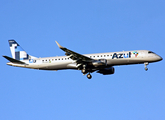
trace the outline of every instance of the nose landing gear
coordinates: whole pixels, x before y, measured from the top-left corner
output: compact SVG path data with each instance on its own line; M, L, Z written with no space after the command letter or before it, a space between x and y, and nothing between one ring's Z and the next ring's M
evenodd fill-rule
M148 69L146 66L145 68L146 72Z
M145 67L146 72L148 70L147 65L150 63L146 62L144 63Z

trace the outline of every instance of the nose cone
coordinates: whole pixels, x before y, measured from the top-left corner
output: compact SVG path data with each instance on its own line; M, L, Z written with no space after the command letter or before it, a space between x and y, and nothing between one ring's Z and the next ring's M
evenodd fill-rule
M158 61L164 60L163 59L161 56L157 55L158 59Z
M160 56L160 61L163 60L162 56L161 58Z

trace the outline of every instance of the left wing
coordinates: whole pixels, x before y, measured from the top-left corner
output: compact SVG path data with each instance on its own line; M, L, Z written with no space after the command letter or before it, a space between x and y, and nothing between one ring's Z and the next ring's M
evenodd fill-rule
M61 46L57 41L55 41L59 48L66 52L65 55L69 56L72 60L75 60L77 64L80 64L87 63L95 61L95 60L88 57L75 52L70 50L66 48Z

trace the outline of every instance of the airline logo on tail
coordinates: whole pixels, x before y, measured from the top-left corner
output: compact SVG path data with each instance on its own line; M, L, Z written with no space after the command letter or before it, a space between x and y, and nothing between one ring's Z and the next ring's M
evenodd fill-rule
M17 60L25 60L29 59L29 56L21 47L15 40L9 40L9 42L11 53L13 58Z

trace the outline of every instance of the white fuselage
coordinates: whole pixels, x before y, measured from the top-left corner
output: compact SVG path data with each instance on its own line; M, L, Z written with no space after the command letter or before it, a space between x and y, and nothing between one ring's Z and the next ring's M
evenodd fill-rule
M131 51L113 52L104 53L92 54L85 54L83 55L96 60L101 59L106 59L107 61L107 66L104 67L106 67L118 65L138 64L148 62L148 63L152 62L156 62L162 60L162 58L158 55L150 51L146 50L134 50L136 51ZM10 62L6 64L13 66L29 68L43 70L53 70L70 69L78 69L78 64L73 60L68 57L70 56L61 56L57 57L49 57L32 59L28 60L24 60L23 62L27 63L25 64L15 64L11 62ZM96 67L95 67L96 69L98 68ZM136 52L137 51L139 52Z

